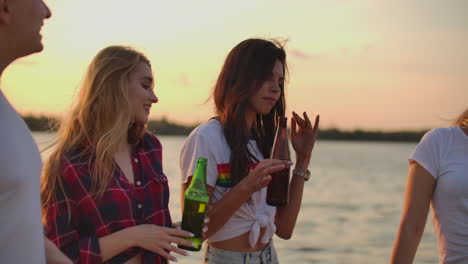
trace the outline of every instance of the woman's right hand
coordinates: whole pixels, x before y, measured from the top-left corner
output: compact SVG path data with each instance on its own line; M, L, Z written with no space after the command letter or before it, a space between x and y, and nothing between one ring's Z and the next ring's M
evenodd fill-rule
M291 166L292 162L290 161L274 159L266 159L259 162L255 168L250 170L248 176L244 178L241 182L243 186L249 193L253 193L267 186L269 182L270 182L272 178L271 174L282 170Z
M134 242L133 244L137 246L158 254L167 259L173 261L178 261L175 257L169 254L172 251L180 255L189 256L188 252L185 251L172 244L172 243L188 247L193 247L193 243L187 240L183 239L183 237L193 237L193 235L189 232L174 228L163 227L151 224L142 224L130 228Z

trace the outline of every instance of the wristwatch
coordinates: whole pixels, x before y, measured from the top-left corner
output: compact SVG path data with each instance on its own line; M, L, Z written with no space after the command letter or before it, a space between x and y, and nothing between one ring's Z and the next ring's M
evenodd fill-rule
M301 169L295 168L292 173L292 174L296 176L303 177L305 181L308 181L310 178L310 171L308 169L305 171Z

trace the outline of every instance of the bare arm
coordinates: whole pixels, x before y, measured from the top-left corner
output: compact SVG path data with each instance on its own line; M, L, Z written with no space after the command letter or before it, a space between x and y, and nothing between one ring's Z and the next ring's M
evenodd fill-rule
M391 261L392 264L401 264L412 263L425 228L430 203L435 185L435 179L431 176L429 172L416 162L414 162L410 165L406 189L405 198L399 230L396 239L393 250Z
M299 211L301 206L304 186L304 177L293 176L290 183L289 199L289 203L285 206L278 207L275 222L277 227L276 234L281 238L286 239L290 239L292 235L297 219ZM296 162L296 168L299 168L306 172L309 162L301 161Z
M211 209L207 213L210 220L207 225L208 229L206 233L206 237L209 237L218 231L232 216L253 193L265 187L270 182L271 178L270 174L281 170L290 165L287 161L284 161L269 159L260 162L254 169L249 172L249 175L231 189L222 199L211 205ZM189 177L189 181L182 185L181 199L183 204L183 193L190 184L191 177ZM214 188L210 186L207 186L210 193L210 200L212 196Z
M72 264L73 262L63 253L59 250L57 246L50 241L47 237L44 237L45 248L46 258L46 263L49 264Z
M103 262L108 260L126 250L136 245L129 237L127 233L129 233L129 229L127 228L122 230L121 230L100 238L98 239L101 252L101 257Z
M312 125L305 111L302 118L293 111L293 118L291 121L291 140L293 147L296 152L296 168L306 171L309 165L312 151L318 134L319 116L316 117L314 127ZM276 233L280 238L287 239L291 238L301 206L304 186L304 177L293 176L290 183L289 202L286 206L278 207L275 220L276 228L277 226Z

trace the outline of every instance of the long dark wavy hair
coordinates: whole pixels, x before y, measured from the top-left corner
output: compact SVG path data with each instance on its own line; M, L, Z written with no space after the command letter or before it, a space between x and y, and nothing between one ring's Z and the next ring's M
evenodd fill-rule
M221 70L212 94L216 109L216 113L223 126L224 135L231 150L231 157L230 164L232 185L238 184L248 174L250 163L256 161L255 157L248 149L249 136L253 136L257 141L258 146L264 157L269 157L275 134L277 116L284 116L285 110L284 84L280 84L281 94L279 99L271 111L266 115L257 114L255 124L252 131L248 131L245 118L246 112L249 107L249 100L260 88L265 81L271 76L275 64L278 59L282 63L285 79L287 74L286 54L283 45L276 40L248 39L241 42L230 51Z

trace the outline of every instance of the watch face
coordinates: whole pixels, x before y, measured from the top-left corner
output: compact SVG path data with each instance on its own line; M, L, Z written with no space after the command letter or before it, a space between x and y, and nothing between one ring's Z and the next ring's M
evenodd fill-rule
M293 175L300 176L298 177L303 177L305 181L308 181L310 177L310 172L309 170L305 171L304 171L300 169L297 169L293 170Z
M303 177L305 181L309 180L310 176L310 171L307 169L305 173L303 170L299 169L294 169L293 171L293 175L300 176L298 177Z
M298 176L303 177L304 175L303 171L299 169L294 169L293 171L293 175L297 175Z

